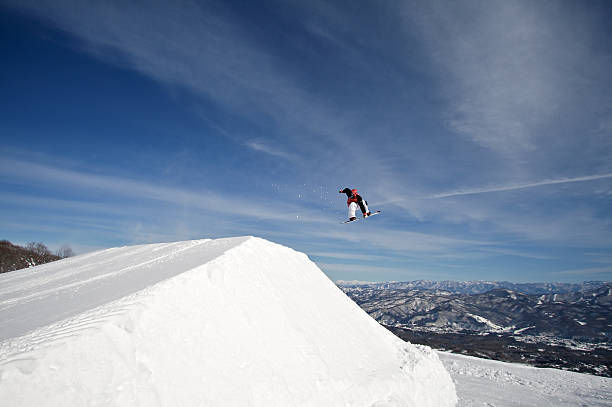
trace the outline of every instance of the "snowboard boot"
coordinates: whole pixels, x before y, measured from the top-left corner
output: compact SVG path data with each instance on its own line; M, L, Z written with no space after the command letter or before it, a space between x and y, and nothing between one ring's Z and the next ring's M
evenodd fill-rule
M348 220L351 221L355 221L357 218L356 217L352 217Z

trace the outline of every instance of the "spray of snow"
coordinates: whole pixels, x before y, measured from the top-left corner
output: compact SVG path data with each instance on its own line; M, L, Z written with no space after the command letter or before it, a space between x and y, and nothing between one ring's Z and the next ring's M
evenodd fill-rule
M104 250L0 276L0 404L27 406L53 405L70 406L161 406L184 405L217 406L454 406L457 400L452 380L435 353L430 348L404 343L378 324L347 297L303 254L258 238L249 237L136 246Z

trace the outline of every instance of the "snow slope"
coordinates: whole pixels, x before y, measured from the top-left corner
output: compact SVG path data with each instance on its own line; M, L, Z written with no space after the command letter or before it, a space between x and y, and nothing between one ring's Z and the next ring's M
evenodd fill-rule
M440 358L450 373L456 386L459 399L458 407L517 407L521 406L556 407L584 406L595 407L612 406L612 379L608 378L579 373L546 368L537 368L519 364L508 363L443 352L439 352Z
M175 406L420 406L452 406L457 403L454 385L435 352L426 347L404 343L374 321L335 286L304 254L258 238L245 237L124 247L100 251L0 276L0 406Z

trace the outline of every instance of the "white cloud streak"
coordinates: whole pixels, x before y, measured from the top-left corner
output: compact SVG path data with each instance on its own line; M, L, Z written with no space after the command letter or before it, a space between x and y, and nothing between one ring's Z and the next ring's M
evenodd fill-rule
M277 147L273 147L269 145L269 144L262 140L250 140L245 143L246 146L255 151L261 152L275 157L279 157L289 161L294 162L298 161L298 156L295 154L287 152Z
M236 197L211 191L202 190L197 192L179 188L164 186L141 181L113 176L95 174L64 169L37 163L3 157L0 163L0 170L5 178L4 182L13 183L20 183L26 185L51 186L55 188L59 186L88 191L98 191L108 194L112 194L139 200L153 200L178 205L184 205L218 213L223 213L238 216L275 221L295 221L296 215L300 215L300 221L308 223L331 223L319 217L317 212L291 205L279 203L271 206L269 201L259 202L255 199L251 199L248 205Z
M513 185L497 186L481 188L469 189L455 191L431 195L424 198L435 199L444 198L467 195L471 195L487 193L508 191L560 184L582 182L611 178L612 178L612 173L608 174L603 174L579 177L571 178L564 178L551 180L547 180L529 183Z

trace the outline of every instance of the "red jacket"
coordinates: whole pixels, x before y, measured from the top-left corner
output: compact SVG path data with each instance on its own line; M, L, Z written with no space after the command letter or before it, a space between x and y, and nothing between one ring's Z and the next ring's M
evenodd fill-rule
M356 190L352 190L354 191L354 194L347 198L347 205L349 205L354 202L357 203L362 200L361 196L356 193Z

